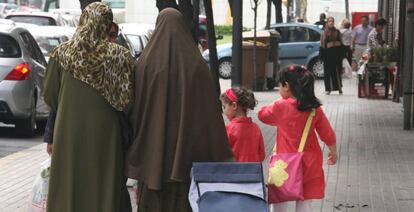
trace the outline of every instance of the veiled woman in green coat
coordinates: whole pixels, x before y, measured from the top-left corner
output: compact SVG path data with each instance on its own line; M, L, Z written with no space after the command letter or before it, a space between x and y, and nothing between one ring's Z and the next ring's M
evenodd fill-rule
M55 126L47 212L111 212L126 211L123 186L124 182L123 175L122 132L119 119L119 113L127 110L132 98L133 90L133 84L132 69L134 61L128 50L116 44L108 42L107 38L113 17L111 10L107 5L95 2L86 7L81 16L80 23L73 38L57 47L52 53L46 74L44 98L51 109L57 113Z

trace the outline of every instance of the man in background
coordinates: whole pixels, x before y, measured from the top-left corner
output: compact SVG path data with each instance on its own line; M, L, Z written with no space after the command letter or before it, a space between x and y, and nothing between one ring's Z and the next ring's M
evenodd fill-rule
M366 16L362 16L360 20L361 20L361 24L355 27L353 32L352 47L352 48L354 55L355 62L358 63L362 56L366 51L367 50L368 38L369 33L373 30L371 26L369 26L369 18Z
M321 27L323 31L325 29L326 21L326 15L325 13L321 13L320 16L319 21L314 24L316 25L321 26L323 27Z

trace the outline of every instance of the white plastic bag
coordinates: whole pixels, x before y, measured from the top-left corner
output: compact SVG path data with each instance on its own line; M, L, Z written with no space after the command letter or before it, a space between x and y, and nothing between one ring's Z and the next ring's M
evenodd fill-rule
M46 212L49 182L50 168L51 160L49 157L48 159L44 161L41 165L40 173L36 176L33 187L32 192L29 199L30 203L29 204L28 212Z
M352 77L352 68L349 63L347 59L345 57L342 62L342 66L344 70L343 77L349 79L353 78Z

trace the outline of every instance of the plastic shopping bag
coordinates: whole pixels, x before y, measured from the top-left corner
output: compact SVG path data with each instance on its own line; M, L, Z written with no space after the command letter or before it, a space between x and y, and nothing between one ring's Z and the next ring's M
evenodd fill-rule
M342 66L344 70L343 77L349 79L353 78L352 77L352 68L349 63L347 59L345 57L342 62Z
M41 166L40 172L36 177L32 191L32 192L29 199L30 201L29 205L28 212L46 212L49 182L50 169L51 159L49 158L43 162Z

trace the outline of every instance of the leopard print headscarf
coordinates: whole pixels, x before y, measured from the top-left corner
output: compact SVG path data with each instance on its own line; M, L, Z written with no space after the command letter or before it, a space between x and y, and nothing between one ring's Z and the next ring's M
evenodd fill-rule
M124 111L131 100L133 92L132 75L134 60L128 50L116 44L110 43L107 38L113 18L112 10L105 4L99 2L95 2L88 5L83 12L80 19L80 23L72 39L55 48L51 56L59 62L65 71L69 72L73 77L89 85L98 91L109 103L114 108L119 111Z

